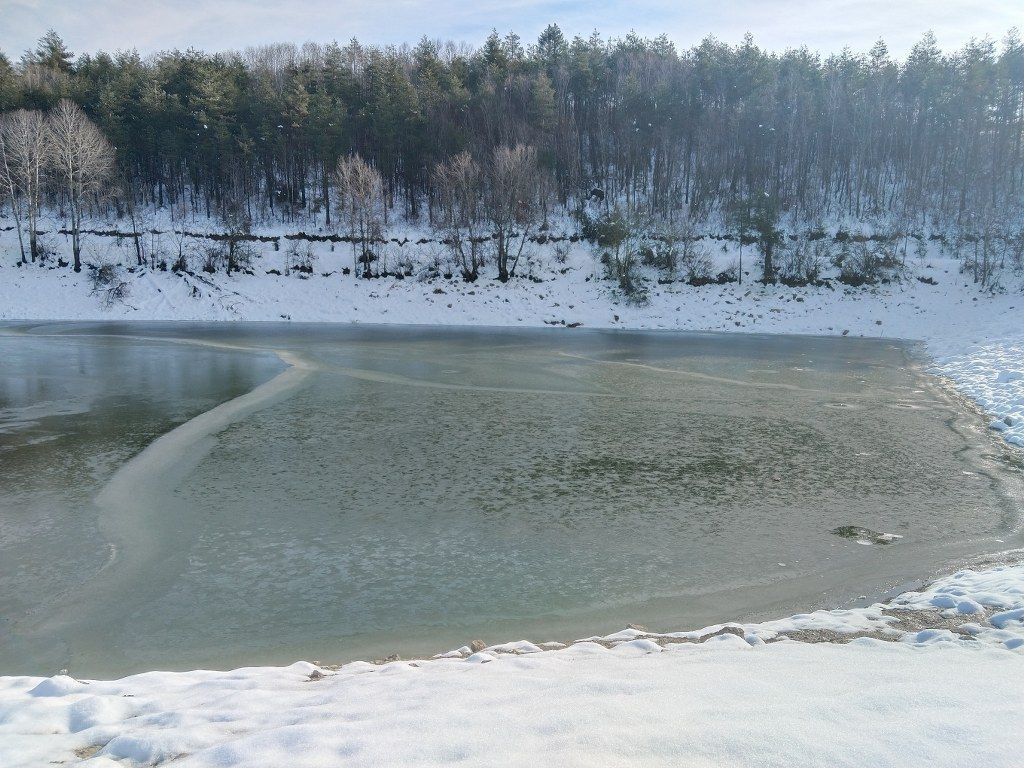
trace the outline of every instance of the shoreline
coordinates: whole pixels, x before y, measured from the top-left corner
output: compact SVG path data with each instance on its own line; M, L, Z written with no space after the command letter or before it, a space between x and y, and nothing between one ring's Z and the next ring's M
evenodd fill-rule
M933 765L953 766L980 755L986 765L1012 767L1020 755L1015 734L1024 675L1024 548L983 558L978 570L963 569L924 588L866 608L822 611L754 624L728 622L694 631L654 633L635 627L562 645L517 641L486 647L462 647L428 660L355 662L336 667L299 662L279 667L242 667L228 671L146 672L111 681L0 676L0 756L12 767L81 760L89 768L132 766L313 765L316 753L360 765L443 765L456 760L473 765L520 765L553 753L570 733L587 750L612 748L600 759L647 765L703 764L701 748L710 742L733 753L743 745L771 765L819 753L804 741L807 733L822 733L845 744L843 751L819 755L833 766L902 765L906 753L928 757ZM491 718L523 727L515 744L501 745ZM693 728L692 738L680 738L679 728ZM801 697L780 693L797 684ZM746 723L739 731L726 722Z

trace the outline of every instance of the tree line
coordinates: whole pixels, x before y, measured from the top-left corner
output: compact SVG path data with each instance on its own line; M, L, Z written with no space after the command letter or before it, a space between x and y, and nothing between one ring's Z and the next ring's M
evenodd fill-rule
M930 33L897 61L880 41L864 54L847 50L825 57L806 48L771 53L748 37L735 46L710 38L681 51L665 37L567 37L553 24L532 44L493 32L478 49L424 39L414 46L283 44L230 52L169 51L143 58L134 51L73 55L53 31L15 62L0 54L0 113L41 115L77 106L116 149L118 195L100 199L98 188L48 188L64 204L114 206L121 213L146 205L223 219L236 227L269 220L343 226L372 240L394 217L421 220L445 232L465 276L476 276L483 261L480 238L497 234L494 260L502 280L514 271L525 231L542 226L552 213L581 213L587 200L602 205L606 216L671 226L716 222L757 240L770 263L777 220L788 216L795 226L846 218L881 221L901 231L954 228L987 237L1019 231L1024 171L1024 44L1014 29L999 43L974 39L959 51L943 53ZM356 269L368 270L372 253L356 252ZM24 201L27 191L7 192Z

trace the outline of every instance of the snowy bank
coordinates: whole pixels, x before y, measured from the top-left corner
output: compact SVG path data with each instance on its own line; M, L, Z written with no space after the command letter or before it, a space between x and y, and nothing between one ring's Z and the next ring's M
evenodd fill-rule
M229 672L145 673L110 682L24 677L0 678L0 764L11 768L77 761L92 768L134 765L217 766L608 765L907 766L1020 766L1020 726L1024 713L1024 569L1019 552L1003 555L1004 564L962 571L888 603L855 610L824 611L761 624L715 626L697 632L650 634L636 628L547 651L525 641L474 651L468 648L428 661L348 664L336 670L302 662L281 668L247 668Z
M972 345L968 352L938 358L935 370L953 381L958 389L968 396L984 411L992 417L989 427L1002 433L1009 443L1024 447L1024 329L1016 336Z

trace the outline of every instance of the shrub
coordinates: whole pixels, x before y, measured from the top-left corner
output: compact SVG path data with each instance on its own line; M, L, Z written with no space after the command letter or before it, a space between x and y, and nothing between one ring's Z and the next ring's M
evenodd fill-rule
M121 266L108 263L96 267L92 267L90 275L91 293L99 296L104 307L109 307L124 300L129 293L129 284L122 279Z
M605 265L607 278L615 281L619 289L631 303L644 303L647 298L646 289L639 268L641 257L641 246L638 241L641 228L635 221L631 221L618 209L592 222L590 231L593 241L602 249L600 260Z
M220 266L227 262L227 250L225 245L219 242L215 242L206 246L203 250L203 260L202 271L212 274L217 272Z
M307 242L292 241L288 249L287 254L285 274L293 270L305 274L313 274L314 268L315 254L311 244Z
M852 249L849 257L844 259L840 269L840 281L851 286L870 285L890 280L901 267L901 263L892 248L886 244L870 245L862 241Z
M803 285L817 282L820 278L821 273L822 253L827 250L827 245L823 239L816 240L813 246L801 244L796 245L782 254L780 269L780 278L783 283L790 286Z

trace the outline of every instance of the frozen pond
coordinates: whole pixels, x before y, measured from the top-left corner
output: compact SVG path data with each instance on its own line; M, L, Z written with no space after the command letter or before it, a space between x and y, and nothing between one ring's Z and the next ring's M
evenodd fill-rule
M1021 545L1019 467L960 400L922 373L909 345L876 340L571 330L477 330L298 325L75 324L7 324L0 334L0 673L119 675L130 671L314 660L326 662L436 653L474 640L569 640L638 623L661 631L863 602L973 556ZM833 534L842 525L901 535L890 545L870 545Z

